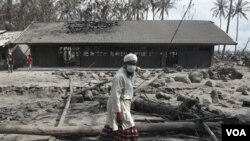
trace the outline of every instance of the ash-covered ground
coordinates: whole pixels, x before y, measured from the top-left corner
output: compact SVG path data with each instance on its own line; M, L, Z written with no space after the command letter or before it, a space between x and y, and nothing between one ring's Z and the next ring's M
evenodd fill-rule
M135 84L135 89L139 87L143 83L153 78L158 74L161 74L153 83L137 92L139 101L134 106L132 114L137 124L143 124L159 122L178 121L193 121L204 118L202 121L209 125L213 125L212 130L221 141L221 132L220 124L225 123L250 124L250 108L246 103L250 101L250 73L249 68L242 66L235 66L220 64L207 69L195 69L167 68L163 70L143 70L137 77ZM17 126L19 125L42 126L52 127L57 125L65 105L65 101L67 97L66 93L69 88L69 80L65 79L65 75L70 77L74 94L68 111L63 126L78 126L87 127L99 125L102 126L105 124L106 112L106 101L109 95L109 91L111 86L111 82L86 91L85 89L92 87L99 83L112 79L116 71L76 71L72 69L64 71L14 71L14 73L9 73L5 71L0 71L0 124ZM200 140L209 140L211 136L202 129L196 129L192 131L175 131L144 133L140 134L140 140L158 140L177 141ZM8 134L0 134L0 140L7 141L45 141L49 139L49 136L22 135ZM80 135L77 137L57 137L61 140L96 140L96 137L89 138L85 138ZM188 99L197 101L190 106L183 104ZM173 109L170 113L168 108Z

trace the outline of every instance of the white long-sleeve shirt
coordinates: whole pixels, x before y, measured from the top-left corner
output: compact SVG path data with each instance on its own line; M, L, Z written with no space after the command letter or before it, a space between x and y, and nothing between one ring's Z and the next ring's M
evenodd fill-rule
M122 112L123 114L124 120L125 120L122 126L123 129L127 129L134 126L135 124L130 112L131 105L131 101L133 97L133 84L135 79L135 75L131 76L128 76L126 71L123 67L121 68L120 68L114 77L112 82L111 93L107 105L107 123L114 131L118 130L118 124L116 119L117 113L118 112Z

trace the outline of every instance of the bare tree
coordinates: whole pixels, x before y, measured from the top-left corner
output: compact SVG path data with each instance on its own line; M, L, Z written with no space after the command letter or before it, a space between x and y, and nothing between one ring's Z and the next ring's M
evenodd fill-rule
M231 18L233 11L232 6L233 0L230 0L230 5L228 14L227 18L228 16L227 26L226 33L230 32L229 31L230 24ZM222 59L224 59L225 50L226 46L224 44L222 54Z
M58 0L57 2L56 0L55 6L58 16L58 20L64 20L62 21L66 20L67 21L71 20L78 19L77 15L76 11L77 13L77 5L81 3L80 2L79 0Z
M12 0L9 0L7 1L8 3L6 11L7 9L6 13L8 14L6 14L7 18L5 19L8 19L8 23L10 26L9 27L10 29L8 30L11 30L12 24L12 12L11 14L12 6Z
M243 49L241 54L244 54L248 45L248 44L250 41L250 37L249 37L244 48L245 49Z

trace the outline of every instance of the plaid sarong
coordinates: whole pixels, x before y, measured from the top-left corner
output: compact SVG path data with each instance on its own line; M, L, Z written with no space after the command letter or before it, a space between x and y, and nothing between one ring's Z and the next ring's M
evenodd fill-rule
M123 128L119 128L117 131L113 131L112 128L111 128L107 125L105 125L104 128L101 133L99 137L99 140L102 141L138 141L138 131L136 127L132 127L124 130L121 129Z

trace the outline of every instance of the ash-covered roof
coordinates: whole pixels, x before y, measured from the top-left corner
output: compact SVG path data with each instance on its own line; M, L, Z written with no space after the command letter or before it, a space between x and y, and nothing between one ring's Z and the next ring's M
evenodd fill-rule
M16 40L14 39L17 39L21 33L21 31L15 31L11 32L7 32L0 34L0 47L5 47L7 44L12 43Z
M82 32L70 32L65 23L34 23L14 42L18 44L21 43L31 44L42 43L78 44L91 43L134 43L149 44L147 43L155 44L153 43L162 44L170 44L173 36L177 28L180 21L178 20L170 20L166 21L119 21L118 24L105 29L100 28L96 29L95 27L89 27L88 31L83 30ZM225 44L232 45L236 44L229 36L212 22L210 21L201 21L185 20L181 25L172 43L175 44L209 44L216 45Z

